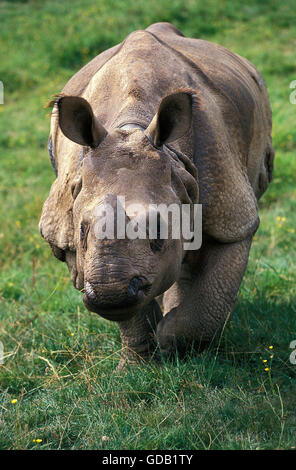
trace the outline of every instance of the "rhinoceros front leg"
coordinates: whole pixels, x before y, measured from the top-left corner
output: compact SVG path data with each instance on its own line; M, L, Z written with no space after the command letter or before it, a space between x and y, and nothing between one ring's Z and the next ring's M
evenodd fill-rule
M184 262L180 279L165 293L163 301L164 307L164 317L159 323L157 329L157 336L160 349L164 356L168 356L177 351L181 354L192 347L201 350L218 336L232 311L241 282L247 265L249 252L252 238L246 240L229 244L223 244L208 240L202 247L195 263Z
M157 344L156 339L156 330L158 322L161 320L162 316L161 310L157 301L153 300L151 303L129 320L118 322L120 331L123 349L122 350L122 356L118 368L122 368L127 362L136 362L149 359L154 355Z

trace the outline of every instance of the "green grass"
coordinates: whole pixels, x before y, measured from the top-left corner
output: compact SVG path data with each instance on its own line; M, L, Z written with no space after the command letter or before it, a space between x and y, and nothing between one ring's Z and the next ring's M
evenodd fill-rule
M1 205L0 210L0 339L4 345L6 358L0 369L0 449L101 449L191 449L287 449L295 446L296 430L296 366L289 362L289 343L296 338L296 194L295 181L296 169L295 150L296 146L295 107L289 101L289 83L296 78L295 48L296 16L294 0L252 0L245 4L237 0L204 2L171 0L130 1L74 0L64 1L1 1L0 76L5 88L5 104L0 106L0 139L1 153L0 182ZM80 295L71 285L66 267L53 258L48 246L38 235L38 222L42 206L54 179L46 150L49 122L44 105L52 94L59 92L69 78L95 55L119 42L134 29L144 28L156 21L171 21L187 35L217 42L244 56L254 63L264 76L270 95L273 112L273 138L276 154L274 181L260 202L261 225L254 241L248 267L231 321L227 324L219 343L200 355L190 355L183 361L132 367L119 374L116 369L119 360L121 347L117 326L85 310ZM102 436L109 437L103 444Z

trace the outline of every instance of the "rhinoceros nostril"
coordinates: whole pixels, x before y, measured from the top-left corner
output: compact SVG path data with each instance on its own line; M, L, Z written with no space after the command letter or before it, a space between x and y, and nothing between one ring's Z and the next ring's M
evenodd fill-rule
M135 277L131 279L131 280L128 287L127 292L129 298L137 298L141 290L142 291L144 288L144 282L142 278L138 277Z
M129 297L135 297L137 296L139 291L143 285L143 281L139 277L135 277L130 281L127 292Z

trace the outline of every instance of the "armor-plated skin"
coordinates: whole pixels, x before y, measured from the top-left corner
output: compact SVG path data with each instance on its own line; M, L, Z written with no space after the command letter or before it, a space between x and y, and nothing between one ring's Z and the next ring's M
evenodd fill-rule
M57 170L57 178L44 205L40 223L40 232L51 246L55 256L68 264L74 286L83 292L86 307L119 324L124 345L128 345L128 355L146 357L153 352L157 341L163 354L168 355L176 349L182 351L194 343L200 349L211 341L221 330L232 310L247 264L252 238L259 225L257 201L266 189L272 177L274 151L271 142L271 112L265 84L260 74L250 62L220 46L206 41L187 38L169 23L157 23L142 31L133 32L120 44L102 53L79 71L64 87L52 114L51 129L52 150ZM200 250L184 252L182 240L167 240L160 250L152 250L148 240L97 240L93 232L94 208L108 200L113 204L116 196L125 196L126 203L137 202L148 208L149 203L203 204L203 242ZM154 299L163 294L163 314ZM135 285L138 298L130 301Z

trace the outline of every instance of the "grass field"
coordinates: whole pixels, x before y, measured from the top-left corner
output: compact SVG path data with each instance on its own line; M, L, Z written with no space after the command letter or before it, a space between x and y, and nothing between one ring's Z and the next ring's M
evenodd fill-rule
M237 449L288 449L296 446L296 366L290 363L290 342L296 338L296 158L296 106L289 102L290 82L296 79L296 12L294 0L252 0L248 2L211 0L207 2L170 0L131 1L115 0L75 0L60 2L56 0L0 1L1 28L0 33L0 79L4 83L5 101L0 107L0 251L0 339L4 345L5 359L0 368L0 449ZM276 153L274 181L260 202L261 224L254 241L248 267L231 321L227 325L219 343L200 355L192 355L176 363L151 364L129 368L120 374L116 371L121 349L118 327L83 308L80 294L72 287L66 266L54 259L47 244L39 237L38 222L42 206L54 178L46 148L50 120L44 106L52 94L59 92L69 78L95 55L119 42L131 31L144 28L155 21L170 21L187 35L217 42L244 56L254 63L263 75L269 91L273 113L273 140Z

